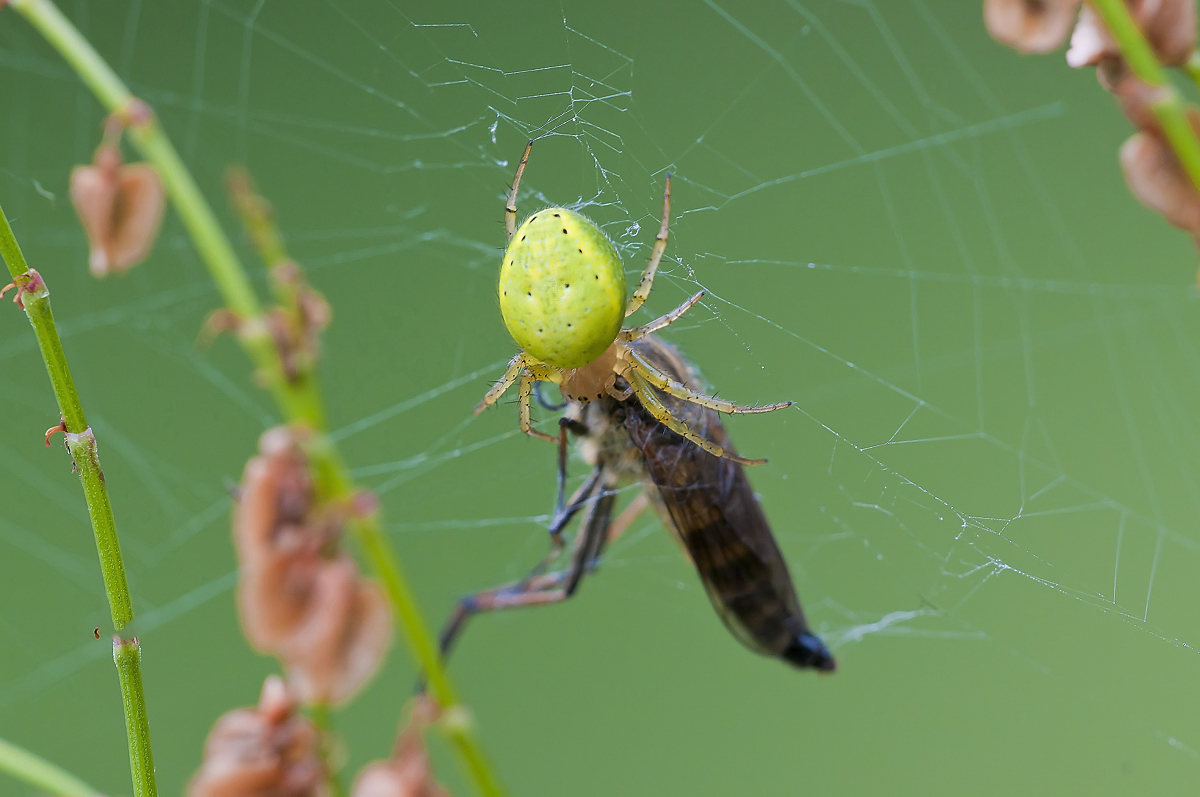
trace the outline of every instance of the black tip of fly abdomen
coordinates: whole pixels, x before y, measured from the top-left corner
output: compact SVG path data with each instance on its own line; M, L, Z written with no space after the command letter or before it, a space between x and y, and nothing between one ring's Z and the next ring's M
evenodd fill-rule
M821 640L815 634L804 632L797 636L787 648L782 652L781 657L798 668L810 668L825 672L833 672L836 668L836 662L832 654Z

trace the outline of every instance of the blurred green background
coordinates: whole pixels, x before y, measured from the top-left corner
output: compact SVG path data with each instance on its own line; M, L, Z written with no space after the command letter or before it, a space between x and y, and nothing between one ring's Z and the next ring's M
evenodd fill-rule
M322 371L333 425L362 481L380 490L388 525L433 626L462 594L513 578L541 556L554 485L551 447L519 435L511 402L473 419L471 409L513 351L494 298L505 190L526 138L538 135L520 207L571 203L603 224L636 274L652 244L664 170L677 174L669 256L642 319L672 308L701 284L711 295L669 332L725 397L741 401L797 400L796 410L728 423L743 453L772 459L752 473L813 623L836 651L841 669L830 678L795 672L742 650L720 626L685 559L653 519L640 521L570 604L477 620L451 666L502 777L514 795L1180 793L1200 775L1200 612L1200 409L1200 342L1191 241L1136 204L1124 187L1115 151L1131 130L1090 73L1068 70L1060 55L1022 58L986 37L978 2L636 3L185 2L76 1L63 8L153 107L240 244L220 183L227 163L245 162L275 205L290 247L336 310ZM16 13L0 11L0 196L33 265L48 278L70 361L101 446L138 611L161 792L180 794L216 716L253 700L274 662L250 652L235 622L227 495L275 412L230 338L201 350L196 333L218 300L177 219L169 215L153 257L126 277L93 281L66 187L70 166L89 160L103 124L99 106ZM113 795L130 792L120 702L108 644L91 636L109 623L85 509L65 451L41 442L58 415L25 317L7 304L0 308L0 735L48 756ZM399 645L370 689L337 717L353 769L386 753L415 672ZM460 795L472 793L440 746L440 774ZM0 777L0 793L33 793Z

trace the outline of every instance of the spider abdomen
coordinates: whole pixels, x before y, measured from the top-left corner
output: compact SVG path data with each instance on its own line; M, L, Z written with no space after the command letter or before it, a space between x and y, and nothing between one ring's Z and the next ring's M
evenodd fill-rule
M596 224L577 212L562 208L549 208L533 214L517 230L503 258L499 283L499 299L505 324L515 341L528 353L546 364L559 368L581 368L599 357L616 338L625 315L626 289L623 266L614 246Z

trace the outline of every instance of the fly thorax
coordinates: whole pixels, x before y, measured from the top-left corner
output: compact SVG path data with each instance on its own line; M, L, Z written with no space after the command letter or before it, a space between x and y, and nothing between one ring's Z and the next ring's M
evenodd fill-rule
M640 451L633 445L625 425L627 404L607 396L588 405L573 404L581 408L584 421L588 428L588 436L581 438L580 455L592 464L602 463L622 484L640 479L644 473L644 461Z

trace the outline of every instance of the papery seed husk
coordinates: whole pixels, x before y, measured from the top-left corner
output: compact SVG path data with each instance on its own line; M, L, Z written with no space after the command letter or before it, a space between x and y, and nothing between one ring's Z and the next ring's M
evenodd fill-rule
M92 165L74 167L70 179L71 198L89 241L89 268L95 276L101 277L113 272L122 272L142 261L153 246L165 205L165 195L159 175L153 167L144 163L123 165L118 144L112 141L103 143L97 148Z
M352 788L351 797L450 797L450 793L431 779L431 773L419 764L406 762L396 763L388 761L371 763L361 771Z
M1089 6L1084 6L1070 38L1070 45L1065 57L1069 66L1073 68L1081 68L1098 64L1107 57L1119 56L1119 50L1096 12Z
M307 460L300 448L295 433L288 427L276 427L264 433L260 439L261 456L252 458L245 467L240 495L234 512L233 535L239 558L241 575L238 586L238 610L248 641L259 652L275 652L300 626L311 609L315 581L322 562L321 553L328 543L325 526L315 529L309 522L314 490Z
M274 653L293 635L311 611L315 593L315 582L323 562L318 551L310 545L304 545L304 532L298 529L276 537L284 544L255 559L254 565L242 564L238 589L238 606L244 632L252 647L262 653ZM288 541L295 541L296 545L288 546Z
M351 797L450 797L450 793L435 781L432 765L422 737L422 732L436 717L438 706L427 694L414 700L407 725L399 736L392 756L386 760L371 763L360 772L352 788Z
M1162 215L1170 224L1195 236L1200 234L1200 195L1165 141L1152 133L1139 132L1126 141L1120 151L1120 161L1130 190L1143 204Z
M1182 66L1188 61L1196 46L1196 0L1141 0L1135 3L1135 18L1143 28L1148 40L1162 64L1169 67Z
M157 171L149 164L140 163L127 165L121 169L120 184L114 215L114 225L110 242L110 267L120 273L143 261L154 244L165 206L165 193Z
M75 166L70 175L70 195L89 242L89 268L96 277L106 276L112 268L107 243L112 228L117 194L120 187L119 171L121 164L120 152L116 144L104 144L96 150L92 166Z
M1097 77L1102 86L1116 97L1125 116L1139 129L1152 132L1160 137L1164 135L1160 122L1154 110L1154 106L1170 97L1171 88L1160 86L1152 86L1139 79L1122 59L1109 58L1101 61L1097 66Z
M354 561L345 555L323 563L316 582L310 613L292 638L281 646L278 652L288 671L290 687L303 702L336 705L346 701L371 679L381 665L391 638L391 608L381 588L373 582L360 578Z
M1079 0L984 0L984 20L990 35L999 42L1024 53L1047 53L1056 50L1065 42L1074 22Z
M258 707L233 710L219 718L206 740L202 765L188 786L187 797L327 797L326 773L320 757L320 734L308 719L293 715L294 704L278 675L267 678Z
M383 590L374 582L361 578L353 558L337 554L337 544L349 505L314 506L315 488L296 432L288 427L276 427L260 437L260 455L247 462L232 529L242 568L238 588L238 606L244 632L254 649L278 656L283 661L294 694L303 702L334 705L345 701L366 683L380 667L391 637L391 609Z

